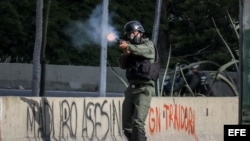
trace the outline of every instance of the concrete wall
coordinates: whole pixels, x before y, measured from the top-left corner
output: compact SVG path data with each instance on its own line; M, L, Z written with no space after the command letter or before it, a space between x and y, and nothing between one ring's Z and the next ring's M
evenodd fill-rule
M46 90L51 90L84 91L98 91L99 85L100 71L100 67L83 66L79 66L51 65L47 65L46 78ZM18 88L31 89L32 83L32 64L7 63L0 63L0 88ZM124 92L125 86L118 78L108 66L107 70L107 74L106 91L109 92ZM217 81L212 87L213 92L217 96L234 96L232 89L227 85L221 81ZM126 81L125 75L125 71L116 66L115 70L117 71L118 75L122 77ZM233 78L233 81L237 84L238 78L237 74L233 73L228 74ZM160 78L160 82L162 82L163 75L165 70L162 70ZM210 79L210 84L212 83L212 79Z
M88 97L84 98L62 97L63 98L49 97L0 97L0 141L43 141L47 140L56 141L76 141L80 140L89 141L97 141L101 140L110 141L125 141L121 129L121 121L122 113L121 109L123 98L100 98L102 97L94 98ZM223 126L226 124L238 124L238 97L165 97L162 98L154 97L149 112L146 123L146 130L149 141L223 141Z
M47 65L46 76L46 90L65 90L88 91L98 91L99 85L100 71L99 67L82 66L78 66L52 65ZM32 64L8 63L0 63L0 88L18 88L31 89L32 85ZM109 67L107 69L107 92L122 92L126 88L119 79L115 75ZM126 80L124 76L125 75L124 70L119 68L115 68L120 76Z

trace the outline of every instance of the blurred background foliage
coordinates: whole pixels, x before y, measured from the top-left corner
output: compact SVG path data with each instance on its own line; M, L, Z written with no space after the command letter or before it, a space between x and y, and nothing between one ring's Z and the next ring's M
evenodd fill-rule
M214 19L218 28L234 54L236 59L238 59L237 53L238 49L238 39L234 32L234 28L227 14L228 11L234 23L233 24L237 27L239 23L239 2L236 0L170 0L162 0L160 27L158 39L158 46L162 67L164 68L168 58L169 47L172 46L170 66L171 69L177 62L189 64L190 63L205 60L210 60L222 65L228 62L232 59L224 44L219 36L213 23L212 18ZM84 45L76 48L72 44L69 37L65 34L64 29L71 23L75 21L88 19L95 7L103 1L100 0L52 0L51 2L49 19L48 24L47 42L46 47L46 59L48 64L71 65L100 66L100 46L93 44ZM1 19L0 26L0 62L21 63L32 63L32 59L35 37L35 15L36 5L34 0L0 0L0 15ZM123 33L123 27L125 23L131 20L137 20L142 23L146 30L146 36L151 38L154 19L155 14L156 0L109 0L109 7L110 19L114 28L121 33ZM108 60L112 66L117 66L117 58L121 52L115 45L109 45L108 50ZM207 70L213 69L213 66L205 66Z

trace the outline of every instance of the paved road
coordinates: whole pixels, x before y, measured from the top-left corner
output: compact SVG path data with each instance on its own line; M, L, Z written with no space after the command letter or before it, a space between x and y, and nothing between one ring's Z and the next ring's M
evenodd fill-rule
M48 91L48 89L45 93L45 96L50 97L100 97L100 96L99 92L91 92L75 91ZM15 89L0 89L0 96L32 96L31 94L31 90ZM106 97L123 97L123 93L106 93Z

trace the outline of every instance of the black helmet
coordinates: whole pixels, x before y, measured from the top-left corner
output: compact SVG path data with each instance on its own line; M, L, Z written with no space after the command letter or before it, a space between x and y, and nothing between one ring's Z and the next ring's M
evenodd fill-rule
M140 22L136 21L129 21L129 22L125 24L124 28L125 32L125 34L131 32L135 30L140 32L143 33L145 32L144 28L141 24Z

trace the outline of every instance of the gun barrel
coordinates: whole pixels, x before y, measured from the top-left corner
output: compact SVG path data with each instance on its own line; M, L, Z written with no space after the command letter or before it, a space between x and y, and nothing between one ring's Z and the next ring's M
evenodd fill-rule
M119 38L114 38L116 39L108 40L109 43L112 43L121 44L121 43L123 40Z
M119 38L116 38L117 43L118 42L123 41Z
M115 41L116 42L119 44L123 41L122 40L118 38L116 38Z

